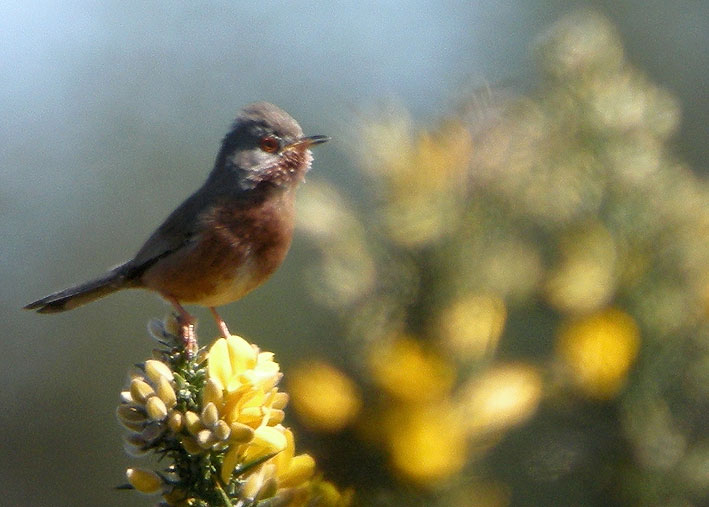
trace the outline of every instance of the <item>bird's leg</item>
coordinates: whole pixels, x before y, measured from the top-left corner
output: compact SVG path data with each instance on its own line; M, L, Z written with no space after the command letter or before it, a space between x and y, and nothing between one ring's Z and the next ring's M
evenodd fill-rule
M183 341L183 345L185 350L190 357L197 352L197 343L194 326L195 320L193 316L186 311L174 297L168 296L166 298L174 307L178 314L178 324L180 325L181 337Z
M224 338L229 338L231 335L225 322L219 315L214 307L209 307L210 310L214 318L221 333Z

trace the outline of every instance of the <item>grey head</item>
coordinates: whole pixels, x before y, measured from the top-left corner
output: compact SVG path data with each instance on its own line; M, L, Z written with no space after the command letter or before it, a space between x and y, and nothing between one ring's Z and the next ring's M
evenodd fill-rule
M223 141L213 170L209 178L213 183L231 186L235 184L242 190L249 190L261 185L274 186L291 186L301 181L311 165L312 157L309 147L330 140L327 136L304 136L301 126L286 112L274 105L266 102L257 102L245 107L237 117Z

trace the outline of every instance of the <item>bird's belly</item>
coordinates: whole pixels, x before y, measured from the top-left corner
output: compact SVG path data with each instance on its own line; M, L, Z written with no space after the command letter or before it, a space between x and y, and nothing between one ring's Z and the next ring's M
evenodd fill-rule
M181 303L209 306L220 306L238 300L265 281L282 262L290 244L289 237L282 241L257 249L251 245L247 248L233 248L223 245L217 246L209 241L199 241L191 248L185 248L155 264L142 277L143 286L156 291L165 297L175 299Z
M263 282L268 276L268 274L264 274L253 258L249 257L240 265L231 271L231 273L226 272L222 278L216 282L212 290L200 296L198 300L184 302L191 303L195 303L204 306L215 307L227 304L240 299Z
M182 303L206 306L220 306L238 300L265 281L280 264L287 250L288 244L282 244L278 247L255 252L248 250L233 251L228 248L215 248L211 244L208 248L203 242L190 249L185 249L163 260L147 271L143 277L144 286L157 291L165 297L173 298Z

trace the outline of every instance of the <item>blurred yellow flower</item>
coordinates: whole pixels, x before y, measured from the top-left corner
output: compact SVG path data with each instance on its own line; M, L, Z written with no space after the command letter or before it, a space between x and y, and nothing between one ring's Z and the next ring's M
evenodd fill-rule
M456 416L452 407L445 403L408 406L387 414L387 421L384 427L386 432L386 443L389 447L391 463L396 472L407 479L426 487L433 488L437 487L441 481L459 472L465 463L468 455L465 428L462 420Z
M385 212L389 231L394 240L406 246L419 246L439 238L454 227L459 217L458 199L463 195L466 185L465 177L472 154L472 141L470 132L458 121L450 120L431 131L422 131L416 137L408 152L402 151L398 169L383 174L385 180L388 184L390 193ZM390 168L382 167L385 171Z
M542 378L538 370L533 366L519 363L495 366L474 378L462 388L459 400L463 419L467 421L467 428L472 436L484 435L503 430L525 421L535 413L542 395Z
M455 370L454 366L432 351L426 350L422 344L413 338L402 336L389 342L374 344L369 351L368 360L370 371L373 378L380 387L399 400L418 403L440 399L448 393L455 379Z
M456 300L448 307L443 310L440 316L438 329L444 346L457 356L465 360L475 360L494 352L503 330L507 314L504 301L500 298L489 295L468 295Z
M354 382L342 372L327 363L320 361L308 361L293 369L288 375L288 390L292 398L292 406L299 416L303 423L311 429L328 432L337 432L352 422L359 412L361 405L360 393Z
M317 484L317 500L319 503L312 502L310 505L318 507L345 507L352 504L354 496L354 489L348 489L340 492L332 483L326 481L322 481Z
M617 309L610 308L584 318L563 325L559 330L556 353L568 369L577 386L589 396L600 399L609 399L615 396L625 383L628 371L634 362L640 345L639 328L631 316Z
M451 507L509 507L512 503L512 494L511 487L507 484L498 481L468 478L459 488L454 489L452 494L445 504Z
M411 162L417 178L411 188L418 188L417 184L432 185L440 190L446 189L453 185L461 184L461 179L468 170L468 166L472 153L472 140L470 132L461 122L454 119L450 119L443 122L431 131L424 131L418 136L413 160Z
M313 296L321 295L320 302L328 306L341 307L355 302L375 286L377 278L377 267L366 240L365 228L353 213L344 203L342 198L333 186L314 182L304 188L298 202L299 206L298 213L301 218L298 222L298 227L317 240L321 247L321 266L316 275L309 277Z
M434 130L421 132L413 138L413 142L407 144L409 150L402 150L397 147L392 150L400 154L394 165L395 169L389 172L390 167L379 167L385 172L381 175L389 184L393 200L406 202L419 201L424 202L433 195L442 198L452 189L462 190L461 181L466 172L472 151L472 141L470 133L459 121L451 120L444 123Z
M436 125L416 123L406 111L391 109L366 120L356 148L369 178L369 193L355 196L360 208L345 208L330 190L310 210L313 234L324 253L315 295L339 313L351 342L365 346L366 411L344 443L332 438L332 456L351 445L350 436L370 442L360 450L374 468L361 483L366 505L382 501L393 504L415 501L408 488L389 482L391 469L376 469L382 453L400 480L433 487L450 478L430 502L442 505L504 504L529 500L529 482L564 485L587 472L610 476L615 487L630 481L638 487L622 488L631 503L691 502L695 493L673 484L700 422L695 411L676 411L660 426L686 428L668 433L650 418L642 400L655 395L670 407L695 407L706 391L702 384L709 303L707 183L676 157L669 139L680 123L678 103L625 60L617 30L600 14L583 11L556 25L538 48L544 85L527 97L505 97L476 119L480 105L475 96L466 97ZM554 396L570 386L586 397L605 399L615 397L628 379L627 395L617 401L619 417L609 427L616 439L578 430L579 417L608 425L605 412L588 413L583 397ZM487 460L483 457L513 429L523 426L524 453L504 445ZM495 481L504 467L509 485L480 492L481 472L491 471ZM640 345L649 352L661 349L671 360L640 363L630 376ZM593 470L596 456L583 451L588 442L620 460L603 460L603 470ZM634 315L607 308L621 298ZM675 367L696 369L676 376L663 371ZM530 422L544 401L544 421ZM505 358L514 356L525 363L505 364ZM382 489L370 487L371 476L378 478Z
M605 306L615 292L617 282L617 256L615 243L608 230L598 224L585 225L582 230L564 237L561 242L562 261L552 272L546 286L547 296L551 304L560 310L571 313L586 313Z
M384 113L379 110L363 119L359 131L361 142L356 148L366 145L367 150L357 149L355 153L359 156L362 167L378 178L393 171L403 171L407 169L406 158L413 148L413 132L414 128L413 121L408 112L403 108L389 104Z
M364 162L387 196L384 212L390 236L397 242L407 246L419 246L441 237L457 222L457 197L463 194L466 176L472 153L472 136L463 123L455 119L447 120L434 129L416 133L410 117L404 111L396 111L389 115L386 121L370 122L363 127L361 134L365 144L371 147Z
M624 62L623 49L616 29L601 14L591 11L579 11L568 16L556 24L540 45L539 50L542 64L550 77L567 78L594 71L606 74L620 68Z
M405 110L394 110L383 120L371 119L363 125L361 133L364 144L371 148L364 154L368 157L363 160L364 165L379 179L383 179L396 197L413 194L420 195L429 191L441 191L458 185L467 171L473 148L471 134L462 121L449 118L433 129L417 132L414 123Z

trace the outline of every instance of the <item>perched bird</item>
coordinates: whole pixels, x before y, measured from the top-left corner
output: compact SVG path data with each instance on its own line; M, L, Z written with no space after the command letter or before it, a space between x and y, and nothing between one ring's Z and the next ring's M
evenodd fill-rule
M29 304L25 308L47 313L70 310L122 289L141 288L155 291L172 304L178 312L184 333L193 332L193 319L181 304L195 304L209 307L223 336L229 336L228 328L216 311L215 307L236 301L266 280L281 264L290 246L294 224L294 201L296 188L312 164L310 147L328 141L328 136L304 136L301 127L289 114L272 104L261 102L248 105L237 117L230 131L224 138L213 169L203 185L172 212L149 238L133 258L94 280L54 293Z

